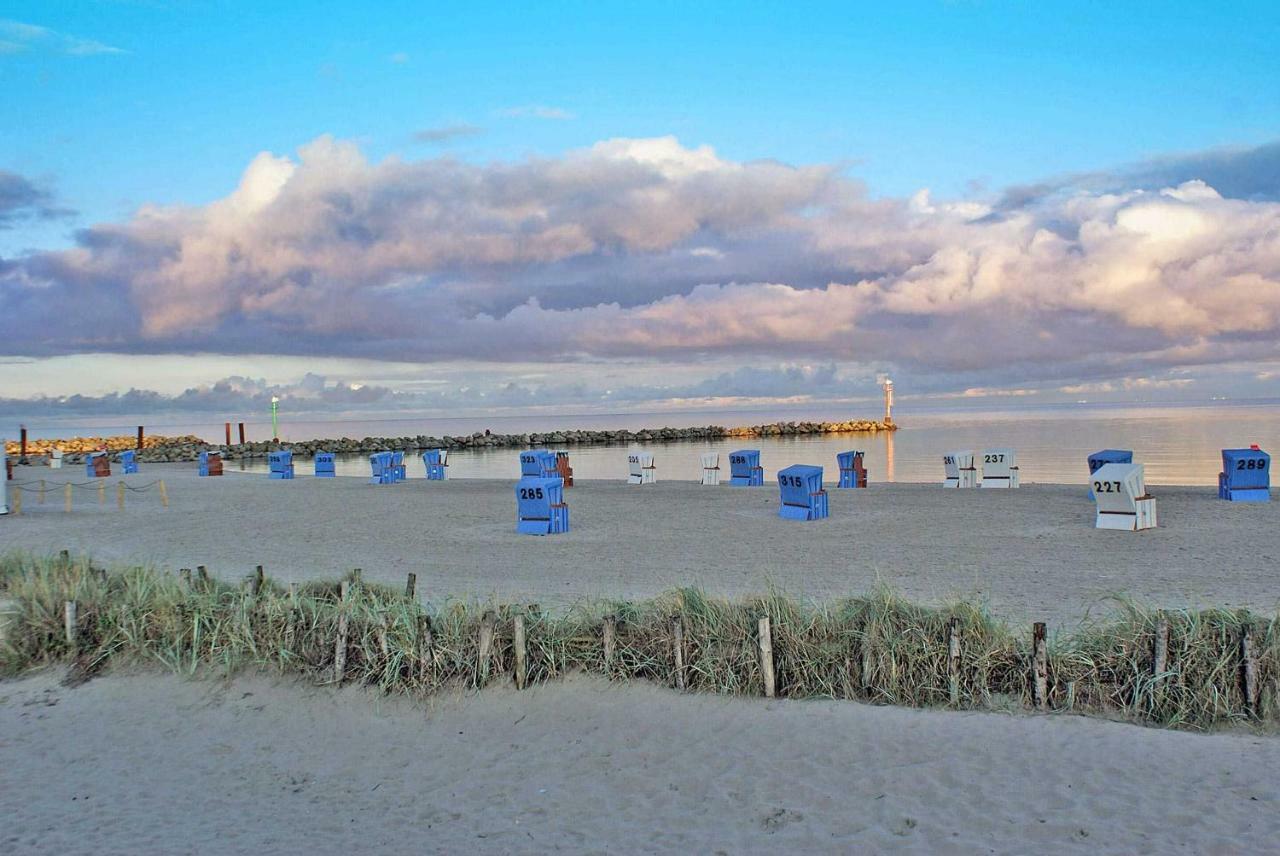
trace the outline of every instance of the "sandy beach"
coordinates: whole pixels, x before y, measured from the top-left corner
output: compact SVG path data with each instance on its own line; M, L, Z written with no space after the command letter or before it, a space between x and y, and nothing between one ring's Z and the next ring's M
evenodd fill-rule
M912 599L933 604L957 597L980 598L998 616L1013 621L1044 620L1059 628L1079 622L1116 592L1158 607L1225 606L1272 612L1280 601L1280 504L1226 504L1205 487L1156 487L1161 528L1139 534L1093 530L1093 505L1080 485L1031 485L1015 491L947 491L935 485L877 485L858 491L830 490L831 518L813 524L778 519L776 486L747 489L669 481L637 488L618 481L583 481L567 492L572 532L543 539L515 534L513 480L461 480L374 486L356 478L275 480L247 473L200 479L191 465L152 465L122 480L136 486L165 478L171 507L162 509L157 491L127 494L123 513L115 505L116 475L108 480L107 503L99 506L95 489L75 489L71 514L64 513L61 483L87 481L81 471L17 468L16 482L47 479L46 504L27 492L22 517L0 518L4 546L43 552L67 548L102 562L141 562L171 569L206 564L212 573L236 580L261 563L279 581L337 577L358 566L366 579L402 585L408 572L415 572L422 596L472 596L553 606L596 597L646 598L676 586L695 585L727 598L758 593L773 585L798 596L820 599L865 592L882 581Z
M776 702L678 694L649 685L611 685L580 678L519 693L507 688L437 699L428 707L355 689L335 690L251 675L224 682L151 675L116 675L67 690L53 672L0 686L0 848L8 853L381 852L395 853L650 852L927 852L1002 853L1264 852L1280 832L1280 791L1273 772L1280 761L1280 741L1263 736L1177 733L1076 717L914 711L844 702Z

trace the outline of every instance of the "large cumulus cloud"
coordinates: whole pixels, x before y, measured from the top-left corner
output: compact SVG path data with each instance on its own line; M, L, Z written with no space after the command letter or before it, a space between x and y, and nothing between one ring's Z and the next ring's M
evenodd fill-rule
M455 359L572 361L587 358L645 357L686 362L701 355L775 361L802 359L880 364L958 376L1085 377L1280 356L1280 209L1263 170L1259 192L1249 194L1241 158L1219 153L1129 169L1106 183L1094 179L1010 192L1000 199L935 201L925 191L907 199L875 198L835 167L727 161L707 147L687 148L671 138L608 141L558 158L481 165L441 159L369 163L355 145L325 137L302 148L294 159L262 153L249 165L234 193L206 207L145 207L126 223L99 225L80 234L76 248L0 261L0 328L11 352L32 355L81 351L333 354L401 360ZM1194 171L1232 183L1226 196Z

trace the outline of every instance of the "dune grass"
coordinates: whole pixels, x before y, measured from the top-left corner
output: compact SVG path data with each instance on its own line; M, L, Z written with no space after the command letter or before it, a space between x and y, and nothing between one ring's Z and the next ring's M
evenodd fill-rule
M0 650L0 674L13 675L49 664L71 663L71 676L86 677L111 664L146 663L184 674L263 668L323 681L335 681L336 644L343 621L349 631L342 679L408 695L509 680L515 667L511 619L525 616L528 683L548 682L573 671L677 685L672 623L678 619L683 630L683 681L688 691L758 696L765 693L757 646L758 618L770 616L777 695L786 698L834 698L916 707L951 706L976 709L1026 709L1032 706L1032 635L1015 632L972 603L927 607L907 602L887 589L824 603L811 603L777 593L731 602L694 589L679 589L652 600L584 603L552 614L527 605L456 600L422 603L391 587L351 580L343 601L340 582L236 584L136 567L99 570L87 558L41 557L15 553L0 557L0 596L7 600L7 624ZM1120 601L1106 616L1073 633L1049 638L1046 709L1119 717L1172 728L1207 729L1234 722L1274 726L1278 648L1275 620L1239 610L1158 611ZM1248 631L1256 661L1258 703L1246 702L1241 636ZM1153 650L1159 621L1168 624L1168 657L1164 673L1153 674ZM77 602L77 643L69 645L64 630L64 603ZM606 616L616 623L616 651L607 664L602 639ZM487 664L479 662L481 623L493 625L493 642ZM958 669L952 672L948 645L953 626L960 640Z

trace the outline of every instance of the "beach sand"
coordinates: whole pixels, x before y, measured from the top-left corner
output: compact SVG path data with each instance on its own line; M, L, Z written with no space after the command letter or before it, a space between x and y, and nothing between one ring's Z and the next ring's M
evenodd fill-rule
M799 702L683 695L648 685L611 685L582 677L525 691L498 689L421 703L350 688L339 691L261 676L242 676L229 683L145 674L112 675L69 690L51 673L0 684L0 850L8 854L348 853L922 852L1005 853L1267 852L1280 832L1280 739L1248 735L1177 733L1077 717L903 710L843 702Z
M693 585L729 597L756 594L771 586L816 600L866 592L881 581L913 599L934 604L957 596L981 599L998 616L1014 621L1044 620L1060 628L1083 619L1113 593L1125 593L1154 606L1245 606L1271 613L1280 601L1280 503L1247 505L1218 501L1212 488L1156 487L1161 528L1136 534L1093 529L1093 505L1081 485L1030 485L1017 490L947 491L936 485L875 485L865 490L830 490L831 519L810 523L780 520L776 486L746 489L668 481L644 487L609 481L584 481L567 492L572 532L547 538L516 535L512 481L462 480L375 486L356 478L275 480L245 474L199 479L192 465L153 465L123 480L135 486L165 478L172 505L162 509L157 491L127 494L124 513L115 506L116 476L108 480L107 503L98 505L96 489L74 489L72 514L64 513L61 483L87 481L81 471L18 468L16 481L47 480L46 504L25 493L23 516L0 518L0 544L43 552L66 548L98 560L152 563L170 569L203 565L227 579L241 578L259 563L278 581L337 577L359 566L367 580L403 585L407 572L415 572L422 596L473 596L554 606L588 598L645 598L676 586Z

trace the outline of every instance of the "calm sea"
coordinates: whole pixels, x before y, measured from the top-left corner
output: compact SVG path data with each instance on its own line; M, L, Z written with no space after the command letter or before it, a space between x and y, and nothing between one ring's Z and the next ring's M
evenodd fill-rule
M872 481L929 482L942 480L941 456L948 451L1000 447L1015 448L1024 482L1083 482L1087 474L1086 456L1101 448L1132 448L1150 483L1215 485L1222 449L1255 443L1274 453L1280 449L1280 403L1214 405L1076 405L983 411L969 409L917 413L903 406L894 413L901 427L893 434L735 440L708 444L697 442L653 444L660 479L693 480L699 475L699 453L710 450L726 453L737 448L760 448L767 476L794 462L826 466L828 481L836 479L835 453L851 448L863 450ZM379 420L357 419L326 421L282 417L281 433L284 438L463 435L488 428L496 433L520 433L575 428L635 428L718 424L732 426L772 422L855 418L875 413L811 407L804 409L520 417L411 417ZM510 478L518 472L515 449L454 453L450 457L450 478ZM569 449L576 477L620 480L628 472L624 447L573 447ZM216 442L222 440L223 424L174 422L147 423L154 433L193 433ZM338 463L341 475L366 476L370 472L366 459L356 456ZM81 432L126 433L126 419L109 426L77 426ZM248 424L249 439L269 438L270 422ZM66 425L41 427L32 436L68 434ZM422 464L415 458L408 463L411 476L422 476ZM265 471L265 461L244 464L249 471ZM308 472L309 462L303 461L298 472Z

